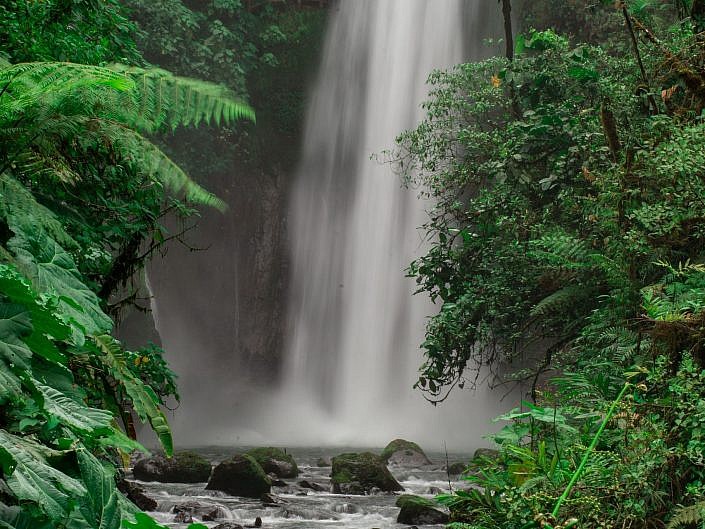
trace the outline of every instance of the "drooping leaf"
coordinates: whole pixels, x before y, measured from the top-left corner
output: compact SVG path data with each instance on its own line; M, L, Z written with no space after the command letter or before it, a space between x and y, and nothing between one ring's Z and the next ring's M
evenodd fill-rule
M114 378L120 383L131 400L134 410L142 421L148 421L159 439L166 454L170 456L173 452L173 442L170 428L164 414L159 406L160 402L154 390L133 374L127 367L125 357L119 342L109 335L94 336L94 342L102 353L102 360Z

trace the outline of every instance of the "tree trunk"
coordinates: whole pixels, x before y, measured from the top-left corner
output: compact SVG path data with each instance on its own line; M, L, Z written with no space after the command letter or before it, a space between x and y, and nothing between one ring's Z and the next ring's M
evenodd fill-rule
M511 0L500 0L502 4L502 10L504 22L505 39L506 49L506 57L511 61L514 59L514 47L512 26L511 13Z

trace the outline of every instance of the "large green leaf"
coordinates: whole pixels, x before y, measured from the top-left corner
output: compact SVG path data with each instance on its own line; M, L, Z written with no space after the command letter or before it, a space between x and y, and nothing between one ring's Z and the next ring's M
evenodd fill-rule
M0 358L7 362L10 367L15 367L25 369L29 368L29 363L32 353L21 338L28 335L32 332L32 326L29 311L22 305L4 303L0 303Z
M108 335L100 335L93 338L102 354L102 360L113 377L120 383L131 400L133 408L142 421L148 420L152 428L157 435L166 453L169 457L173 452L173 442L169 425L165 416L159 406L160 402L158 397L151 387L138 378L128 369L123 351L118 341Z
M3 404L8 401L14 401L21 398L22 393L20 380L9 368L4 361L0 361L0 404Z
M113 418L111 413L107 411L89 407L82 403L78 403L57 390L51 387L42 384L37 381L33 381L35 386L42 396L43 408L51 415L57 418L65 425L70 428L79 432L90 433L101 430L108 431Z
M121 512L119 504L119 493L116 488L113 469L104 466L94 456L84 449L80 449L76 452L82 479L89 494L81 498L80 511L94 529L119 529L121 522Z
M2 458L7 487L18 500L31 502L37 505L49 518L57 520L65 518L71 512L77 499L83 497L87 492L84 486L77 480L48 465L45 457L52 455L61 455L61 453L53 451L24 437L18 437L8 433L4 430L0 430L0 456L6 455Z
M112 328L112 320L101 310L98 296L84 284L72 258L56 241L44 233L26 233L20 228L12 226L13 230L17 229L16 234L8 243L8 247L15 253L17 262L21 269L32 281L38 292L58 296L59 302L56 310L85 334L98 334L108 331ZM73 335L80 342L80 336Z

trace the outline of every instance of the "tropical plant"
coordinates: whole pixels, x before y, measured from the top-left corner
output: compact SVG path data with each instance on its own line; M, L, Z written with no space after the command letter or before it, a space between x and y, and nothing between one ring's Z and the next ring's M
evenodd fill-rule
M152 426L167 454L173 452L171 433L161 406L164 394L175 393L172 374L159 362L151 372L140 371L138 366L161 358L157 351L127 352L110 334L114 323L105 311L111 290L103 287L122 256L100 230L124 230L141 246L144 226L158 230L156 222L165 203L166 193L183 194L186 200L223 208L225 204L190 179L142 134L207 121L228 123L243 117L253 119L252 111L221 86L171 76L168 72L115 66L108 68L66 63L3 64L0 71L0 260L0 461L1 465L0 524L5 527L117 528L132 518L136 528L150 525L116 489L114 464L141 445L132 439L132 412ZM92 226L85 220L91 216L76 205L99 207L104 218ZM121 212L119 195L149 199ZM89 186L108 173L109 177L102 185ZM124 231L113 237L124 244ZM134 212L132 227L126 222Z

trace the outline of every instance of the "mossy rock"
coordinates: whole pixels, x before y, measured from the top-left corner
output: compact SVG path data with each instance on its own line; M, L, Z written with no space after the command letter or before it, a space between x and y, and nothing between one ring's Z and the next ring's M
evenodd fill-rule
M385 461L379 456L370 452L362 453L346 453L332 458L332 468L331 481L334 493L359 495L368 494L377 490L385 492L400 491L404 488L399 484L386 467Z
M410 525L435 525L448 523L450 515L438 509L434 503L427 499L412 495L400 495L396 502L396 506L401 508L397 520L398 523Z
M207 490L218 490L231 495L244 497L259 498L264 494L271 492L271 481L257 461L250 455L244 454L234 456L216 466L206 487Z
M266 473L275 475L280 478L294 478L298 476L299 470L296 462L291 455L278 448L272 447L262 447L249 450L245 453L254 458L260 465Z
M173 483L195 483L208 481L211 473L211 465L208 460L192 451L179 451L169 458L162 454L158 454L150 457L144 458L136 462L132 472L136 479L143 481L155 481Z
M418 444L402 439L395 439L388 444L382 452L380 457L388 464L404 466L422 466L432 464Z

